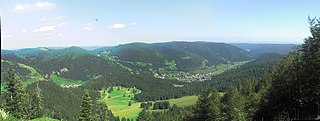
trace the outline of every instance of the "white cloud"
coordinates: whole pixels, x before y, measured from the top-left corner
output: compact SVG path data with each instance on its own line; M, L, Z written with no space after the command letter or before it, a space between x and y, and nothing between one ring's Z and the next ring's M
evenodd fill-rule
M129 25L135 26L137 23L133 22Z
M64 16L52 17L51 18L49 17L43 16L45 17L40 18L40 22L45 25L51 25L64 26L66 24L65 19L65 17Z
M47 20L47 17L43 17L39 20L42 22L43 22Z
M24 33L28 31L26 29L22 29L22 30L20 31Z
M13 36L11 35L2 35L3 38L11 38Z
M52 33L42 33L43 36L47 36L54 35Z
M63 22L58 24L60 25L58 26L63 26L67 23Z
M38 29L36 29L32 32L50 32L55 30L56 28L56 26L45 26Z
M126 27L126 25L124 24L117 23L115 24L114 24L110 26L109 25L109 29L121 29Z
M57 35L62 36L64 35L61 33Z
M88 23L84 25L83 29L89 31L91 31L93 26L93 24L92 23Z
M56 4L55 3L45 2L38 2L34 4L22 4L18 3L13 9L14 12L31 12L45 10L52 10L56 8Z

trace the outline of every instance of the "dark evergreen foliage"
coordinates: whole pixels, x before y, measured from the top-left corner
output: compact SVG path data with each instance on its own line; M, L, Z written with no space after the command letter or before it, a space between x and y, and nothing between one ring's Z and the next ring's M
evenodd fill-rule
M41 90L37 82L37 88L36 86L35 92L31 93L29 99L27 107L28 117L28 119L32 119L39 118L43 117L45 113L44 110L43 101L43 97L41 93Z
M147 110L143 109L142 112L140 112L138 116L137 121L181 121L194 120L196 119L192 119L193 114L192 113L192 107L177 107L177 105L174 105L167 110L163 111L159 111L151 112Z
M5 107L4 107L7 112L13 116L17 118L25 118L26 114L25 109L24 111L25 106L24 103L26 102L25 99L26 94L24 93L22 82L19 74L15 72L15 70L11 67L10 66L3 76L3 79L7 82L7 86L6 87L7 91L5 94Z
M310 29L312 36L305 39L305 43L295 51L282 60L282 66L274 73L274 77L272 80L272 86L268 94L265 98L266 101L262 103L260 108L256 115L256 119L277 120L307 119L314 119L320 115L320 101L319 103L320 97L319 93L320 91L320 64L319 66L320 60L319 52L320 50L320 19L309 19L310 25Z
M78 120L79 113L81 101L81 97L82 93L78 95L76 95L69 90L60 86L57 85L50 81L40 81L37 86L41 89L41 93L43 97L43 102L46 115L52 118L64 120L74 121ZM34 83L27 87L27 92L32 93L36 92L37 84L38 83Z
M93 121L92 112L92 101L88 90L84 90L84 94L82 98L82 103L81 105L79 117L79 121Z
M159 102L160 101L156 102L153 104L153 110L156 110L161 109L159 110L164 109L169 109L170 107L170 103L167 101L163 101Z
M120 119L116 117L115 117L111 111L112 110L109 110L107 106L104 102L100 101L97 101L96 104L97 107L95 113L96 113L95 115L95 119L93 120L98 121L116 121Z

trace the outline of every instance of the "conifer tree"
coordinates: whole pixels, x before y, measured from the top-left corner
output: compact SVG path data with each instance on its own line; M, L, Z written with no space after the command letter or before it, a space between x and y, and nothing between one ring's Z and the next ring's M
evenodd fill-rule
M297 50L291 53L282 60L282 66L278 69L278 73L272 81L272 85L270 90L264 100L268 100L266 102L261 104L260 108L256 114L256 119L275 120L280 120L303 119L313 119L320 115L320 75L320 20L316 18L312 19L309 18L311 36L305 39L305 43L300 46Z
M4 79L7 83L7 88L6 86L7 91L5 97L5 110L10 114L15 117L18 118L23 118L25 117L25 113L23 104L25 101L23 100L25 95L25 92L24 92L22 83L20 75L16 73L14 69L10 66L3 76Z
M211 89L202 93L203 94L199 95L198 101L196 104L195 109L194 107L195 120L215 120L217 121L222 119L221 114L221 106L219 94L217 90L213 88L214 89Z
M82 97L82 103L80 108L81 108L80 110L79 121L92 121L92 103L91 103L92 101L88 90L84 90L84 93Z
M230 87L227 91L222 100L222 101L224 105L223 113L224 115L223 117L230 121L235 121L246 120L246 114L244 112L244 108L245 104L244 99L241 94L236 87Z
M210 91L206 91L204 92L198 96L198 100L194 108L195 119L198 120L204 120L202 121L208 120L210 119L209 115L210 111L210 101L209 99Z
M43 100L42 101L43 96L41 94L41 90L38 85L37 83L37 86L35 90L35 93L31 93L29 100L29 116L27 116L31 119L39 118L43 116L44 115Z
M213 89L211 94L210 97L210 107L209 105L210 112L210 116L209 114L210 120L214 120L217 121L222 120L221 109L221 99L219 94L217 90L215 89Z
M302 45L301 50L303 54L302 55L301 59L303 68L301 68L300 75L300 80L304 82L302 86L301 85L302 98L303 102L307 104L306 109L310 111L310 115L314 115L313 112L318 114L316 115L320 115L320 18L315 18L311 19L309 16L310 31L312 36L309 37L305 39L305 43ZM310 110L310 109L314 109L315 110Z
M152 118L152 116L150 112L149 112L145 109L143 109L139 114L137 118L137 121L150 121Z
M97 113L95 117L96 120L99 121L107 121L111 120L111 116L113 115L109 109L108 111L108 108L106 104L105 104L101 101L97 101L97 111L96 111Z

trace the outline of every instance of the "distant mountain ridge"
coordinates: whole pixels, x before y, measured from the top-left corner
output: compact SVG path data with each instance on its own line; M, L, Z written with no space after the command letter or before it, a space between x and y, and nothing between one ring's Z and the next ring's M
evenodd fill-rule
M53 49L49 47L28 48L17 50L1 50L1 59L26 64L32 66L41 74L45 75L66 68L70 71L67 73L62 73L60 76L67 78L78 80L89 80L94 77L100 75L107 75L117 71L129 71L133 73L132 68L129 68L132 62L139 63L150 66L144 67L133 63L134 67L140 68L136 71L143 69L149 71L148 69L156 69L163 68L170 65L175 67L179 70L183 70L200 67L204 65L209 66L223 64L231 62L252 60L254 56L260 55L252 51L248 51L232 45L223 43L203 42L177 42L152 43L153 44L141 43L133 43L110 47L104 47L96 49L90 51L76 46L60 49ZM250 46L252 48L263 48L264 46L260 45L236 44L243 48ZM288 49L284 49L285 51L275 51L281 54L288 53ZM0 70L2 71L7 67L8 63L1 63L6 65ZM27 72L17 68L23 74ZM265 49L260 49L260 53L264 52ZM283 45L287 48L292 46ZM273 45L269 45L268 47Z
M299 45L297 44L261 44L243 43L231 43L231 45L233 45L248 51L249 52L255 57L258 57L264 54L265 53L276 53L284 55L287 54L293 50L293 48L297 47Z
M94 50L97 53L101 54L105 52L109 52L109 56L114 56L118 58L118 59L137 62L141 62L150 63L154 65L155 67L159 67L164 66L165 61L175 61L179 69L195 68L201 66L203 61L207 60L209 66L215 65L237 61L241 61L253 59L250 53L237 47L227 44L223 43L201 42L167 42L165 43L155 43L151 44L141 43L133 43L121 45L114 47L101 48Z

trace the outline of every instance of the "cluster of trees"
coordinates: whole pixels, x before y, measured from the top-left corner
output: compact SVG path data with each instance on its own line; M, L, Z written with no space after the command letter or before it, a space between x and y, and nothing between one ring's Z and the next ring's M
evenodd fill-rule
M5 61L1 61L1 72L3 72L7 71L7 70L11 65L11 69L12 68L22 76L26 76L26 75L30 74L30 71L24 68L22 68L15 62L11 62L11 61L9 62Z
M69 120L74 121L72 120L77 120L77 117L79 114L80 107L79 106L81 103L81 97L82 93L78 95L68 89L64 88L60 87L62 86L57 85L51 81L39 81L38 84L35 83L30 85L26 87L26 91L29 92L34 92L37 85L41 88L42 89L41 93L43 97L43 102L45 110L45 115L52 118L56 119L65 120Z
M274 78L272 82L272 86L269 92L262 103L256 116L258 119L261 118L268 120L281 120L304 119L311 119L320 118L320 64L320 18L309 19L311 35L305 39L305 43L298 47L296 51L290 54L281 61L281 67L273 74Z
M32 93L26 93L26 92L22 84L21 77L12 67L9 67L7 71L3 73L3 80L7 83L5 88L6 90L5 94L3 95L4 99L4 105L2 105L5 111L9 113L12 116L19 119L32 119L39 118L44 116L43 97L41 93L41 89L37 86L34 92Z
M159 102L155 102L153 105L153 110L162 109L169 109L170 108L170 104L169 101L157 101Z
M204 88L206 84L210 86L206 89L213 87L211 86L216 86L219 91L225 91L229 86L241 84L251 80L257 80L262 77L266 73L272 69L272 67L273 63L280 60L283 56L279 54L273 53L266 53L257 58L253 61L247 63L238 68L229 70L223 73L216 76L213 76L211 80L207 81L204 86Z
M197 103L193 106L182 108L180 108L175 105L169 108L169 110L162 112L150 112L146 110L142 111L139 115L137 120L144 121L155 121L159 120L161 121L172 120L183 121L181 120L193 121L195 120L204 121L208 120L209 121L241 120L252 120L259 106L261 98L266 94L268 88L270 88L270 82L262 81L250 81L242 85L236 86L232 86L228 88L225 92L219 92L216 88L212 88L208 90L202 92L198 97Z
M97 100L95 104L96 105L93 105L93 101L90 96L90 94L88 90L84 90L82 98L82 102L80 107L80 111L78 119L80 121L120 121L119 117L115 117L111 111L112 110L109 110L106 104L101 100ZM124 118L124 121L128 120ZM130 118L129 120L130 121Z
M152 102L143 102L140 104L140 108L147 109L148 109L152 106Z
M192 111L192 107L191 106L187 107L179 107L176 105L171 106L168 110L162 111L150 111L146 109L143 109L139 114L137 118L137 121L181 121L185 120L185 121L190 119L193 115Z
M217 89L213 88L200 94L197 102L193 109L194 116L189 119L195 120L215 120L219 121L228 120L252 120L255 113L259 106L261 98L267 93L268 86L267 82L263 81L251 81L244 84L237 86L232 86L228 88L224 93L217 91Z
M21 76L11 67L9 67L8 70L3 73L3 79L6 83L5 92L2 96L4 100L1 106L9 115L17 119L27 120L39 118L43 117L48 116L55 119L59 119L89 121L105 121L107 120L120 121L119 117L115 117L104 102L100 100L92 100L89 94L90 91L84 89L80 108L80 100L74 100L79 102L77 103L72 99L77 99L71 91L64 89L57 85L49 81L45 81L32 84L26 89L23 85ZM53 105L57 102L62 102L58 105ZM73 112L75 109L79 109L75 111L79 112L77 113ZM47 98L44 103L42 99ZM73 108L73 106L78 106L78 108ZM63 96L59 96L59 94L63 94ZM42 95L44 92L45 96Z

